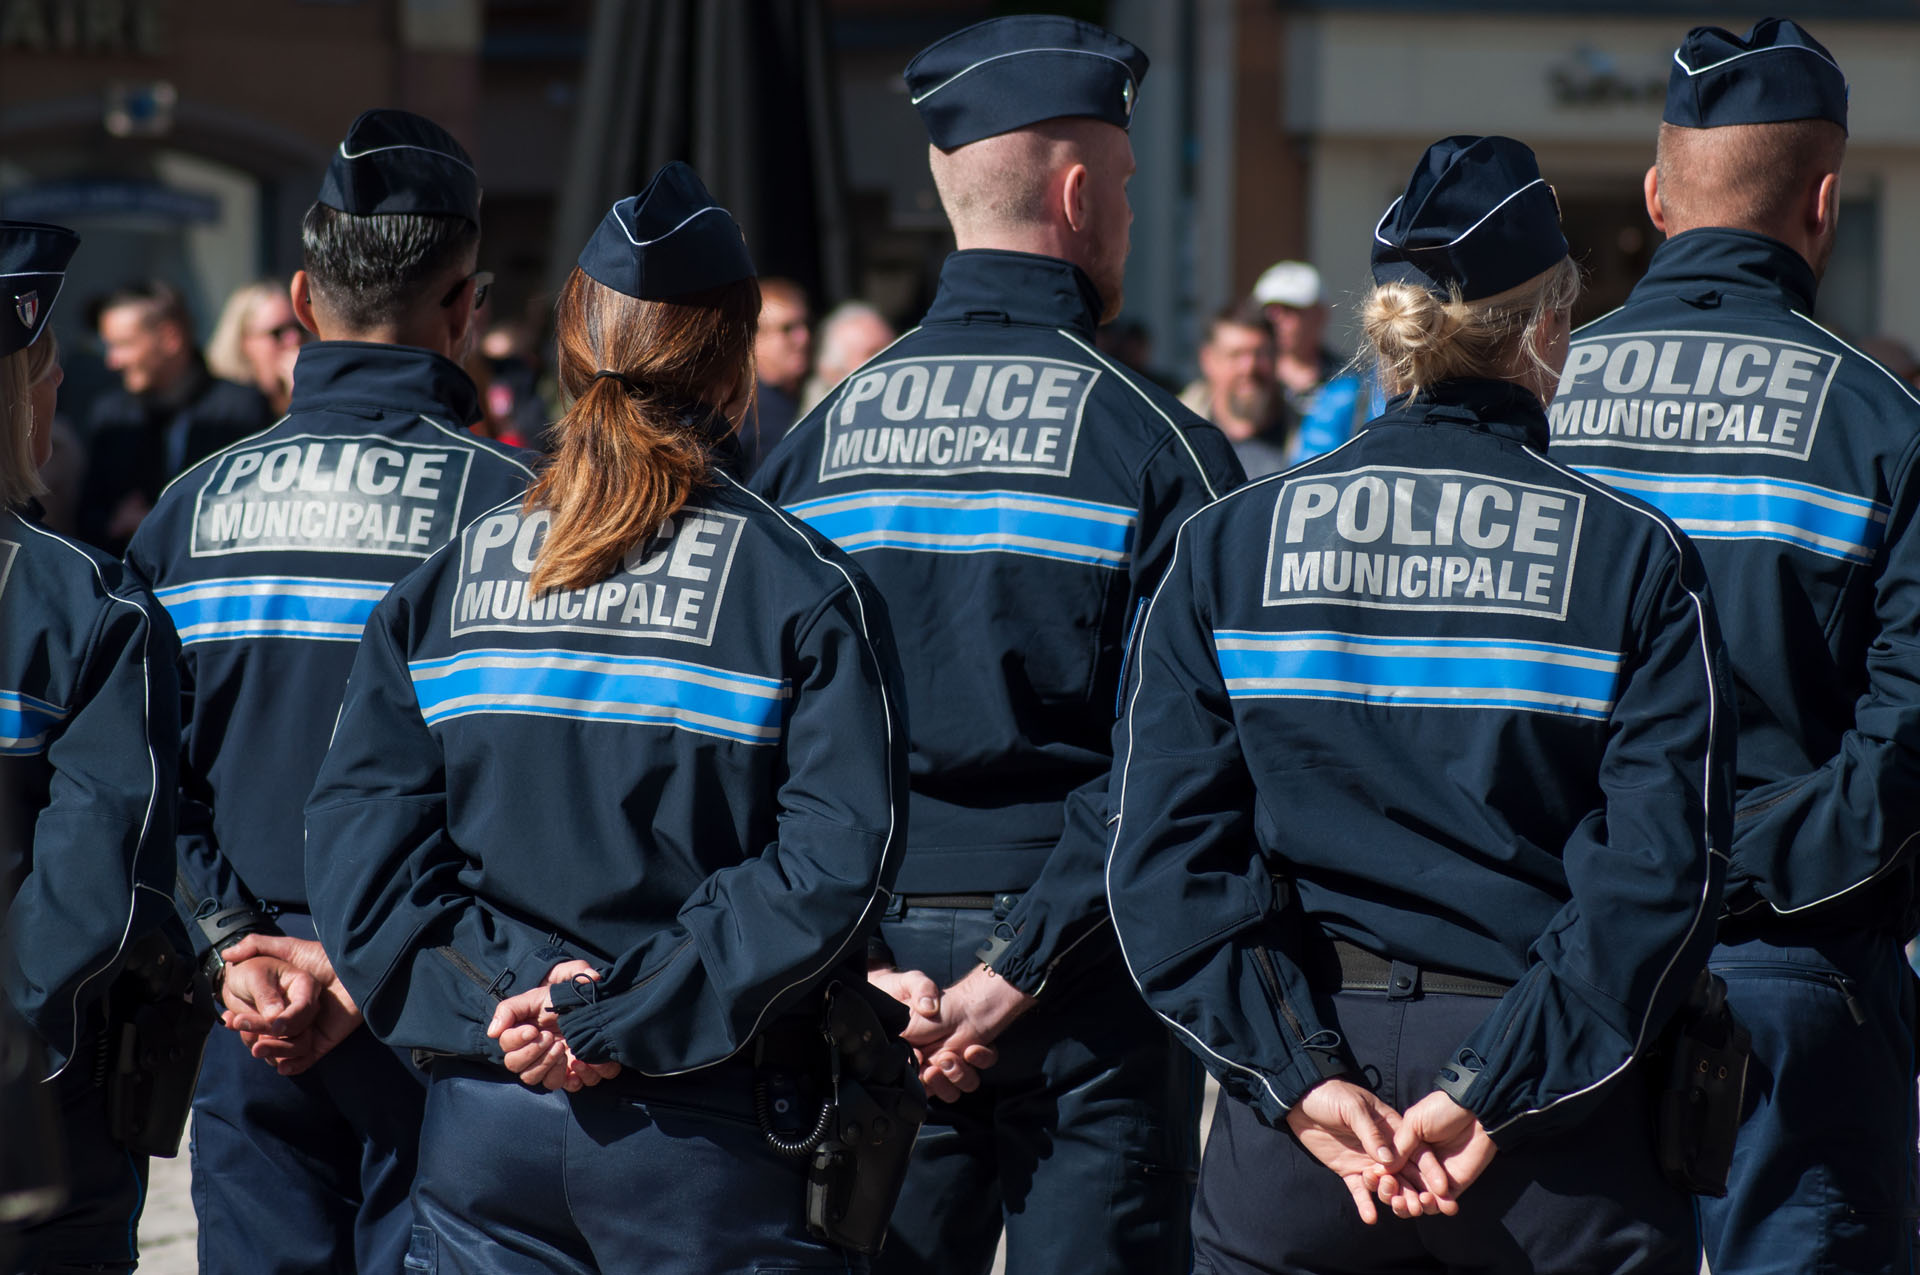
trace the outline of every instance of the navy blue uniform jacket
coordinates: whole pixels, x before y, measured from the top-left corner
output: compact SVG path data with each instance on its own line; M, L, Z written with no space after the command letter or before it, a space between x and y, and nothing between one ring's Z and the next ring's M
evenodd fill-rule
M1732 734L1715 664L1723 657L1698 557L1664 517L1546 458L1547 420L1533 396L1504 382L1461 380L1392 407L1340 450L1236 492L1193 518L1143 625L1115 777L1117 821L1109 871L1110 902L1127 963L1149 1001L1187 1040L1229 1091L1276 1124L1303 1093L1346 1062L1326 983L1305 974L1330 935L1392 958L1514 985L1453 1056L1462 1084L1443 1084L1503 1144L1577 1113L1657 1032L1705 962L1720 897L1729 824Z
M6 872L0 899L13 895L4 926L7 998L44 1040L53 1070L63 1070L89 1026L89 1011L110 985L125 947L169 919L174 860L172 840L177 732L177 642L164 614L146 592L123 578L120 565L15 513L0 512L0 863Z
M1106 919L1101 878L1105 792L1126 634L1165 569L1179 521L1242 480L1242 470L1225 439L1166 392L1096 352L1093 342L1100 301L1084 272L1052 257L975 249L950 255L925 322L836 388L795 430L755 476L755 487L858 557L889 605L906 675L912 725L912 837L899 888L906 893L1027 892L1001 932L1016 937L994 962L997 972L1032 993L1060 955Z
M1701 228L1662 244L1626 306L1577 333L1551 414L1554 456L1662 509L1696 542L1725 616L1739 714L1738 795L1727 899L1732 937L1792 931L1810 922L1874 925L1908 933L1913 889L1907 852L1920 832L1920 528L1913 525L1919 496L1920 404L1906 385L1810 319L1816 280L1804 259L1776 240L1744 231Z
M827 542L720 474L606 579L585 589L528 596L527 581L551 515L507 506L487 514L378 606L354 667L338 731L307 808L308 877L319 935L373 1030L390 1044L499 1060L485 1031L498 999L536 985L559 960L589 959L605 976L589 988L564 983L553 992L568 1045L583 1058L668 1075L723 1061L836 967L862 981L866 932L897 869L905 814L905 729L894 713L897 681L883 612L860 572Z
M467 432L480 413L477 393L466 373L440 355L408 346L316 341L299 352L289 414L271 428L209 457L171 484L128 548L127 563L169 611L183 646L179 852L183 912L256 906L306 911L301 808L328 743L360 633L379 598L474 517L525 488L531 472L515 453ZM190 934L204 952L206 938L190 923Z

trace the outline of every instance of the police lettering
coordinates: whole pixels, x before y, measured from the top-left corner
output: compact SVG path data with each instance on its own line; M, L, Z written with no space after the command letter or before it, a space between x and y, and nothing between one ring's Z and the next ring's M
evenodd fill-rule
M453 635L484 630L603 632L710 643L743 520L736 515L690 507L668 520L651 538L628 553L617 573L584 589L532 592L528 584L552 519L546 510L524 517L516 510L500 511L478 520L464 536L451 625Z
M821 480L863 473L919 474L993 472L1068 475L1087 398L1101 370L1060 360L971 357L928 358L873 364L851 377L828 409L821 459Z
M1499 611L1564 618L1584 495L1456 472L1371 467L1342 474L1317 475L1285 483L1276 502L1264 604L1328 602L1393 609Z
M1648 450L1777 454L1803 459L1808 455L1839 360L1834 354L1786 341L1684 332L1649 332L1600 337L1577 342L1570 351L1549 415L1554 447L1610 445Z
M261 550L289 550L425 557L446 540L454 529L471 457L465 451L400 443L372 436L360 438L295 438L223 455L196 497L191 556L202 557Z

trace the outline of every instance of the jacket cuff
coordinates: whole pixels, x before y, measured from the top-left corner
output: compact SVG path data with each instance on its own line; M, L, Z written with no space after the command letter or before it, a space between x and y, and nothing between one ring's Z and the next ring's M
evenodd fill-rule
M1045 981L1050 964L1044 952L1036 951L1032 939L1024 939L1008 921L1001 921L996 925L991 937L976 950L975 957L996 975L1025 995L1034 996ZM1043 927L1028 927L1030 932Z

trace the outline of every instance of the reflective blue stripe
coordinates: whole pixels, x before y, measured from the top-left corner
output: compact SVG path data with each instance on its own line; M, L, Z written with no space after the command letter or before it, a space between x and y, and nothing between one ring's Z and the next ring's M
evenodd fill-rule
M267 637L358 642L371 612L390 587L378 582L286 577L242 577L200 582L156 591L156 596L166 608L184 645L217 640Z
M1870 562L1883 539L1888 507L1871 500L1788 480L1745 476L1660 474L1576 465L1583 472L1654 505L1695 539L1769 539L1788 543L1849 562Z
M849 553L888 548L944 553L1008 552L1114 567L1126 566L1134 537L1135 512L1123 507L1013 491L971 492L894 489L805 501L788 508Z
M47 731L67 717L67 710L43 701L17 693L0 691L0 756L32 756L45 752Z
M1615 654L1542 643L1383 637L1320 633L1252 636L1243 632L1215 632L1218 665L1232 698L1308 698L1412 706L1526 709L1603 720L1611 713L1622 660Z
M665 725L755 744L772 744L780 739L787 690L782 682L675 661L604 656L576 652L487 650L412 664L409 668L424 719L430 725L472 714L513 713L599 721Z

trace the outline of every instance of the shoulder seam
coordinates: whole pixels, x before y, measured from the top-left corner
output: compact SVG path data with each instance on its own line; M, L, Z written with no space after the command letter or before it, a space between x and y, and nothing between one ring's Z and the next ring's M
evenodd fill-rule
M1146 403L1165 423L1179 441L1193 464L1211 501L1219 499L1222 493L1216 490L1210 476L1178 423L1121 369L1105 356L1063 328L1055 328L1057 333L1097 360L1123 384Z

